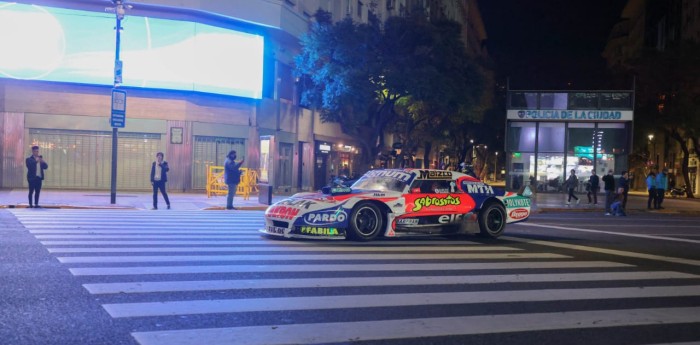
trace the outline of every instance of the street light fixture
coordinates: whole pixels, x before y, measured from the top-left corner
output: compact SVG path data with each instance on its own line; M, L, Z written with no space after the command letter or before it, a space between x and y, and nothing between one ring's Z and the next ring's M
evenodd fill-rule
M659 159L658 155L656 151L656 142L654 139L654 134L649 134L648 137L649 141L653 142L653 151L652 160L654 156L656 158L655 163L655 164L658 169L659 163Z
M495 181L499 180L497 178L498 169L497 168L497 161L499 152L497 151L495 152L494 161L494 181Z

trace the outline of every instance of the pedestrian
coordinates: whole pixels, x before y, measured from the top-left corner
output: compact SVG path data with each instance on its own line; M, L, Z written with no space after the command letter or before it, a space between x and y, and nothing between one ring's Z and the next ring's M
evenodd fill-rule
M589 179L589 189L587 195L589 202L589 204L594 203L592 204L597 205L597 192L598 194L600 180L594 169Z
M652 203L655 209L657 204L656 197L656 176L655 172L652 168L647 176L646 181L648 192L648 198L647 209L652 209Z
M614 216L626 216L626 215L623 204L624 204L624 195L621 193L617 193L614 200L611 204L611 211ZM620 190L623 188L619 188Z
M156 160L152 164L152 168L150 174L150 180L153 187L153 210L158 210L158 191L160 190L161 194L162 194L167 206L167 210L171 208L169 198L166 191L167 173L169 170L168 162L164 161L164 155L161 151L156 154Z
M25 163L27 170L27 178L29 190L28 195L29 208L40 208L39 201L40 193L45 175L44 171L48 168L48 164L44 161L43 156L39 154L39 146L32 146L32 155L25 159Z
M655 209L663 209L662 204L664 200L664 196L665 192L668 188L668 179L667 174L668 170L664 167L661 172L656 175L656 204Z
M225 183L227 184L228 188L226 207L227 210L233 210L233 200L237 190L237 187L240 182L240 174L241 176L240 167L244 163L245 157L238 163L234 162L237 157L235 150L231 150L228 154L224 166Z
M603 176L604 188L606 196L605 213L606 217L611 215L611 205L615 196L615 180L613 175L613 171L614 170L610 169L607 175Z
M628 197L629 189L629 176L627 171L622 171L621 177L619 178L618 187L618 194L622 194L622 207L625 211Z
M575 169L571 169L569 178L567 179L565 183L567 187L568 191L568 200L566 204L567 206L570 205L571 200L572 198L576 199L576 204L580 204L580 200L574 193L578 185L578 179L575 173Z

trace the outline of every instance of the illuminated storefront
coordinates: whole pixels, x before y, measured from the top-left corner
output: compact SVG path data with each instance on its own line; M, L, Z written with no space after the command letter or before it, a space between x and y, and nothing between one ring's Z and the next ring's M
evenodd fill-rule
M528 184L534 185L539 192L562 192L564 182L573 168L580 180L579 191L584 191L583 186L594 169L600 177L606 174L609 169L613 169L617 175L628 167L628 157L632 144L633 105L634 91L509 91L506 133L507 172L506 185L508 189L517 190Z

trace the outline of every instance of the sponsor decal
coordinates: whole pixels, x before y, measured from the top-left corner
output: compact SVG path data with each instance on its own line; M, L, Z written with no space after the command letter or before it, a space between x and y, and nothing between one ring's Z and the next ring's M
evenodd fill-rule
M403 182L407 182L411 179L412 175L401 171L385 170L377 170L368 172L363 176L372 177L388 177L396 179Z
M302 226L301 228L300 226L300 233L303 234L315 235L334 236L339 236L340 234L337 228L317 227L306 226Z
M442 193L447 194L445 193L450 193L450 189L449 188L439 189L439 188L434 190L435 193Z
M305 222L309 224L316 225L324 225L336 223L343 222L347 219L347 213L342 210L338 210L333 212L311 213L307 214L304 218Z
M448 224L457 223L461 222L464 216L465 215L459 214L451 214L449 215L443 215L438 218L438 222L441 224Z
M300 208L309 209L312 205L317 204L313 201L301 199L285 199L287 200L283 200L276 204L276 205L280 205L291 206Z
M528 217L529 213L530 212L526 209L522 208L512 210L509 214L509 217L515 220L519 220Z
M397 219L397 225L418 225L419 223L419 219L415 218L400 218L402 219Z
M332 193L330 194L345 194L353 192L351 191L353 190L349 187L338 187L334 188L331 188L330 192Z
M494 192L493 187L483 183L475 183L465 182L466 191L471 194L494 194Z
M443 180L452 179L452 172L450 171L442 171L424 170L420 170L419 173L419 179L438 179Z
M291 220L299 214L300 209L292 207L276 205L277 206L273 206L266 211L266 216L271 218L275 218Z
M458 198L449 195L445 197L432 197L428 196L419 198L414 201L414 206L412 210L414 213L423 209L423 208L440 207L456 205L460 205L462 201Z
M276 234L284 234L285 228L281 227L271 226L267 226L266 231L266 232Z
M507 208L522 207L530 207L531 205L531 200L530 198L526 198L522 197L524 198L508 198L504 200L505 204Z
M374 192L373 197L384 197L387 195L384 193L375 193Z

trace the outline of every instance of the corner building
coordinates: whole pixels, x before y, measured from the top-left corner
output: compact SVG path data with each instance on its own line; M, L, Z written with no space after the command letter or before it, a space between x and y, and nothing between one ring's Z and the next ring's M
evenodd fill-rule
M560 192L564 190L563 184L573 168L576 172L579 181L578 192L586 191L584 185L591 175L594 169L601 178L612 168L617 179L622 171L628 169L628 158L632 145L634 91L621 90L617 91L560 91L508 90L508 99L506 135L506 184L509 189L517 190L526 185L532 185L539 192Z
M406 14L413 8L422 8L432 16L450 16L466 22L468 8L474 1L380 0L376 2L353 0L147 0L130 2L121 25L120 68L115 68L115 14L104 12L110 1L58 0L0 2L0 27L3 52L0 56L0 188L26 188L24 160L33 145L38 145L51 167L45 181L45 188L108 190L111 182L112 128L110 123L112 90L116 69L122 77L118 89L127 91L125 127L118 130L117 190L142 190L150 188L148 176L156 152L162 151L171 167L168 188L173 191L204 190L208 165L223 165L227 151L234 149L247 160L243 166L264 172L275 191L299 191L320 188L333 176L341 173L360 174L369 168L361 143L344 133L338 124L321 122L318 113L298 106L300 91L292 74L294 57L299 50L299 37L306 32L316 10L320 8L332 13L334 21L350 17L359 22L367 22L371 10L381 18ZM261 138L274 137L272 147L261 148ZM261 157L270 157L265 164Z

